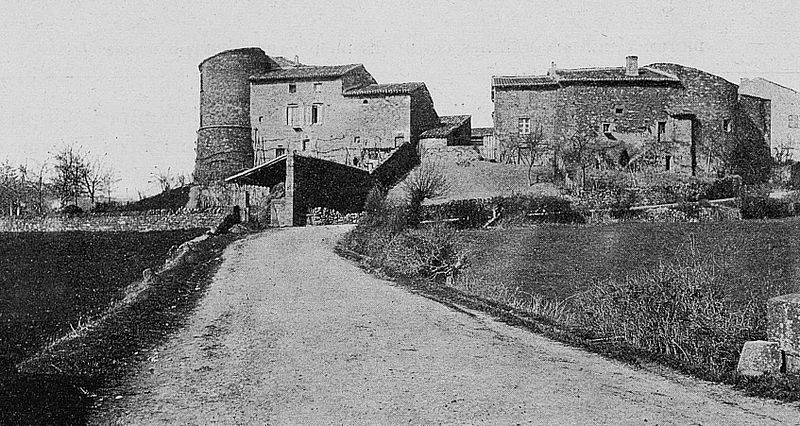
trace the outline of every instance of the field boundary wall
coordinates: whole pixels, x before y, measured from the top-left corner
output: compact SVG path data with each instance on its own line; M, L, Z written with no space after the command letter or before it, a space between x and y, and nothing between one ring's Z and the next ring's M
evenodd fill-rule
M32 217L23 218L17 217L0 217L0 232L64 232L68 231L111 232L118 231L137 232L160 231L199 228L213 228L231 211L231 207L217 207L198 211L176 210L160 210L96 213L73 217L60 216Z

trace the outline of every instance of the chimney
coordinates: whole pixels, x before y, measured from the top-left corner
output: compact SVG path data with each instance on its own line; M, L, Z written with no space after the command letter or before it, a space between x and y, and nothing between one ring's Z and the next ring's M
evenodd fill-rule
M300 65L299 56L297 55L295 55L294 62L296 64L294 65L299 67Z
M556 63L553 61L552 61L547 73L548 76L555 76L556 68Z
M626 68L625 72L626 76L639 76L638 63L638 57L633 55L626 57Z

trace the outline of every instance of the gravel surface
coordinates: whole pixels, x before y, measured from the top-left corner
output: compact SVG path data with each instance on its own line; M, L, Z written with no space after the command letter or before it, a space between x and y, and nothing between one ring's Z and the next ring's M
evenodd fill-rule
M369 275L350 262L332 253L335 241L350 227L308 227L264 232L233 244L225 253L223 263L188 326L155 352L118 397L96 413L91 423L108 424L639 424L794 424L800 422L799 407L745 397L724 386L706 383L671 373L660 374L635 369L498 322L480 313L454 310Z

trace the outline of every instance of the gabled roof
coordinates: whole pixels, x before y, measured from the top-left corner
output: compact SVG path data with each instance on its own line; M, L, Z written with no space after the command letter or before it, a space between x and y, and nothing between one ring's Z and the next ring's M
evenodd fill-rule
M462 125L472 117L469 115L457 115L453 116L440 116L440 125L436 127L427 130L420 134L420 138L446 138L456 129Z
M372 84L359 88L355 88L344 92L344 96L360 96L383 95L406 95L426 86L423 82L407 82L405 83Z
M663 71L641 66L637 76L627 76L625 67L604 67L602 68L558 69L553 69L549 75L527 76L494 76L492 83L492 87L556 87L566 84L597 83L636 83L640 82L679 83L680 79L676 76Z
M361 64L350 64L346 65L318 66L296 66L271 70L250 77L250 81L271 81L294 80L321 79L331 79L338 78L353 70L364 66Z

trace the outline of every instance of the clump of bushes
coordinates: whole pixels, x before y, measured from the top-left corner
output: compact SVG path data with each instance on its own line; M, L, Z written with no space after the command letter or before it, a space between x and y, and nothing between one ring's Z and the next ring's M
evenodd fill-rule
M598 283L574 300L579 327L597 339L619 340L632 347L676 361L705 378L716 380L724 379L734 373L742 345L746 340L754 340L763 334L762 312L752 304L737 309L726 296L724 286L710 262L694 259L683 264L661 265L655 270L629 277L621 281L604 281Z
M457 247L455 233L444 224L426 225L419 225L417 220L410 219L409 204L386 201L384 192L374 188L368 196L365 216L355 228L343 237L339 244L339 248L364 256L366 261L372 266L380 269L391 276L398 277L442 279L446 276L455 274L462 264L463 256Z
M793 216L795 213L795 206L793 202L789 200L771 198L767 196L751 195L742 196L741 203L741 214L743 219L773 219Z
M457 218L456 226L460 228L480 228L490 220L496 213L501 216L500 223L511 223L515 224L537 222L562 223L585 223L584 215L581 211L574 209L570 201L562 197L548 196L517 195L509 197L496 197L489 199L478 199L456 200L440 204L422 206L422 217L427 220L438 220L448 218Z

